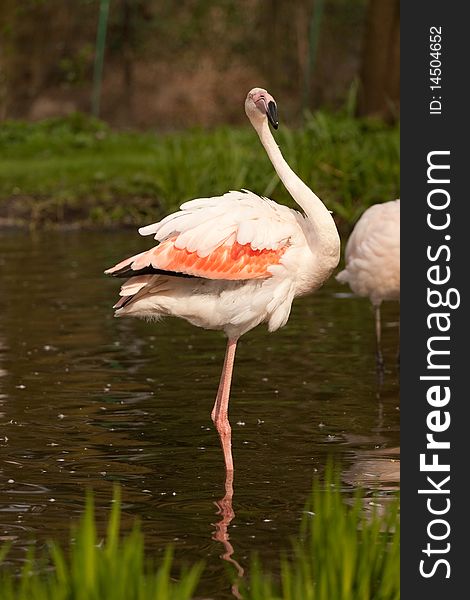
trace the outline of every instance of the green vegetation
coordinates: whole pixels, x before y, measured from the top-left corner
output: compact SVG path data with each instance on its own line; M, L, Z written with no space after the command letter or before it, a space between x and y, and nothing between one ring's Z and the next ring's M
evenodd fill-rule
M127 538L119 540L120 520L119 494L116 494L108 525L106 540L101 544L97 535L91 496L87 500L86 510L78 529L72 531L69 553L65 554L56 543L49 544L49 561L37 561L31 553L18 579L4 569L0 576L0 596L2 600L187 600L192 598L202 570L201 563L182 571L176 581L171 576L172 554L171 549L167 549L163 561L157 567L145 564L143 537L137 525ZM51 571L47 567L51 564L55 568ZM3 555L0 551L0 564Z
M235 582L247 600L399 600L399 521L397 500L385 501L385 515L375 510L376 503L370 501L366 511L364 494L358 493L353 502L346 503L336 478L327 473L325 485L315 484L312 496L306 507L299 538L294 543L293 558L282 558L280 582L254 560L248 581ZM155 565L145 559L142 534L136 526L130 535L122 540L119 536L120 520L119 497L113 504L105 541L99 543L94 520L93 505L89 497L84 517L78 528L72 532L69 551L65 553L54 543L49 546L48 560L39 560L30 555L19 578L4 566L0 575L0 597L4 600L127 600L167 599L180 600L194 598L203 567L199 564L182 570L176 578L172 564L172 553L168 548L161 564ZM6 547L0 554L0 564L7 553Z
M221 127L211 130L196 129L166 134L112 131L103 123L75 113L71 117L51 119L36 123L6 122L0 126L0 216L14 222L35 225L76 222L87 225L107 225L138 224L155 221L188 199L222 194L228 190L246 188L285 203L294 205L273 170L252 129ZM282 127L276 136L288 162L334 212L340 225L345 228L351 225L366 207L373 203L399 197L399 131L397 126L391 127L378 120L352 118L345 112L338 114L319 112L308 117L302 130Z
M339 479L327 474L324 489L314 485L313 494L307 505L302 522L300 538L294 541L294 555L292 559L283 558L281 562L281 580L278 584L269 572L261 568L259 562L254 563L251 579L244 592L244 597L249 600L398 600L400 596L400 534L397 499L388 504L386 515L380 516L375 507L380 506L374 502L369 502L372 513L366 513L364 494L358 493L350 506L345 505L343 496L339 489Z

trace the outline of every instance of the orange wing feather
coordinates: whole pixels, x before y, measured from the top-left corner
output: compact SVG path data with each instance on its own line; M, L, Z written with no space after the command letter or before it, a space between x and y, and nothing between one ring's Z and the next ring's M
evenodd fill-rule
M284 245L277 249L262 249L254 250L250 244L241 245L237 241L227 242L219 246L207 256L201 257L195 252L190 252L186 249L180 249L175 246L175 237L164 241L157 246L130 259L123 261L107 272L111 274L128 264L133 272L151 266L156 269L185 274L209 279L240 280L272 277L268 268L279 263L289 245Z

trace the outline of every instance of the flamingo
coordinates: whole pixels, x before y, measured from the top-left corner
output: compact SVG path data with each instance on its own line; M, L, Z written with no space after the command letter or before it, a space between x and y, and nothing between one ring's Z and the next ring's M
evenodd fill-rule
M242 335L261 323L266 323L271 333L287 323L294 298L314 291L326 281L339 262L340 240L333 218L323 203L289 167L273 137L268 123L278 129L277 106L275 100L264 88L253 88L245 99L245 111L280 179L303 212L296 211L246 190L228 192L221 196L191 200L181 205L179 210L158 222L138 229L141 235L153 235L159 244L148 250L126 259L104 272L117 277L130 277L121 287L120 300L114 305L116 317L131 316L155 319L165 316L176 316L205 329L222 330L228 337L224 363L217 394L211 416L220 437L227 472L232 472L231 429L228 417L230 391L237 341Z
M380 312L381 304L384 300L399 300L400 290L400 199L372 205L362 215L356 224L348 240L345 251L345 268L335 277L340 283L348 283L354 293L363 297L369 297L375 312L376 341L377 363L379 368L383 369L383 358L381 348L381 316Z

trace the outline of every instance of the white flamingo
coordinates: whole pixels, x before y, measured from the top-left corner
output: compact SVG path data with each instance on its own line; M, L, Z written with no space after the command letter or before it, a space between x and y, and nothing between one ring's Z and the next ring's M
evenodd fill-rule
M354 293L363 297L369 297L375 311L377 354L377 361L380 368L384 365L381 349L381 326L380 307L383 300L399 300L400 290L400 200L395 200L374 205L367 209L360 218L354 228L347 242L345 253L345 269L335 277L340 283L348 283Z
M268 122L277 129L277 106L272 96L265 89L255 88L248 93L245 103L245 111L283 184L304 212L298 212L247 191L231 191L219 197L197 199L184 203L178 212L169 215L159 222L139 229L142 235L153 234L159 245L121 262L105 272L118 277L131 277L122 286L115 316L132 316L157 319L164 316L178 316L199 327L224 331L228 339L221 379L211 416L220 436L227 471L232 471L231 430L228 418L229 395L236 347L239 337L262 322L267 322L269 331L274 331L286 324L294 297L304 295L320 287L339 263L340 241L332 216L322 202L289 167L271 133Z

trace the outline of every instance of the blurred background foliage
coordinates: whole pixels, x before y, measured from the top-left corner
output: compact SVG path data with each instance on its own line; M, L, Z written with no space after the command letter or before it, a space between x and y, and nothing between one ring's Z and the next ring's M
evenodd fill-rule
M164 131L194 125L237 124L245 120L240 105L248 89L256 85L267 87L282 102L281 109L284 120L296 123L305 108L320 107L334 109L344 105L352 85L359 89L358 113L397 118L399 91L399 0L183 0L110 0L100 116L114 126L155 127ZM90 111L96 34L100 0L3 0L0 4L0 118L38 119Z
M333 212L340 228L346 233L367 205L399 196L399 0L104 0L1 0L0 11L0 225L40 225L73 221L85 225L131 225L160 217L189 198L221 194L231 189L247 188L282 202L292 203L246 121L243 104L247 91L256 85L268 88L278 100L281 126L276 136L288 161L308 185L318 193ZM98 35L106 30L102 77L97 77ZM104 9L108 9L107 28L98 26Z

